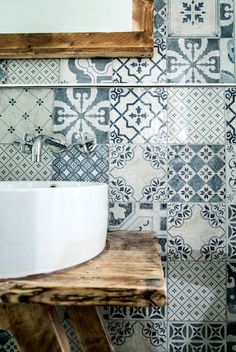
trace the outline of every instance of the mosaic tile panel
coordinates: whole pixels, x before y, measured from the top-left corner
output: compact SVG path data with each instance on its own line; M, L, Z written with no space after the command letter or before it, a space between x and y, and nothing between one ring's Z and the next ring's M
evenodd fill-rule
M178 261L189 260L206 260L210 261L217 260L221 260L225 258L226 229L225 228L225 205L221 203L219 204L169 204L168 209L168 256L170 260Z
M113 143L163 143L167 143L167 91L162 88L153 89L133 88L135 89L121 88L115 88L110 91L111 110L110 133L110 141Z
M64 88L59 88L54 90L55 97L54 108L54 124L53 128L55 133L61 133L66 136L66 139L69 144L76 143L80 132L86 132L93 136L97 144L106 144L108 141L109 115L110 110L109 95L109 89L103 88L98 89Z
M236 88L230 88L225 91L226 116L226 136L228 143L232 143L232 144L236 143Z
M45 134L52 135L53 91L50 89L45 88L39 89L34 89L8 88L0 90L0 143L7 143L11 144L15 140L22 139L23 133L29 133L34 135L39 134Z
M169 36L173 36L182 37L186 36L215 37L218 35L218 0L206 0L202 1L196 0L181 1L177 0L169 0Z
M112 59L74 59L60 59L60 82L67 83L107 83L112 82Z
M222 202L225 198L225 147L221 145L171 145L169 148L168 180L169 190L169 200L172 202Z
M228 205L228 259L236 262L236 206L235 204L232 204Z
M121 58L113 59L113 83L159 83L166 82L166 41L163 39L155 39L154 55L150 58Z
M45 148L42 154L42 159L41 163L32 163L30 154L25 154L21 152L19 146L5 145L0 145L0 181L32 181L30 180L38 181L46 181L51 179L52 171L52 153Z
M230 145L226 146L226 188L227 202L236 202L236 145L231 144L233 145Z
M221 55L220 59L221 65L221 83L234 83L235 79L235 71L234 73L235 67L235 55L234 57L235 46L234 39L230 38L232 39L221 39L220 42L220 51Z
M179 143L186 144L191 143L195 144L207 143L211 144L224 143L225 133L224 108L224 89L212 88L173 88L168 90L168 130L169 134L168 138L170 143Z
M220 17L221 37L223 38L232 38L234 35L234 0L220 0Z
M236 263L234 262L228 262L227 265L227 321L229 321L236 322ZM234 333L234 334L236 338L236 329Z
M188 321L203 322L208 321L212 322L219 321L225 321L226 317L226 297L225 262L215 262L169 262L168 265L168 276L167 274L169 303L168 308L168 319L171 321Z
M1 84L8 83L7 79L8 65L7 60L0 60L0 82Z
M154 34L155 38L161 37L165 37L166 35L166 22L167 18L166 17L167 13L166 4L166 0L154 0Z
M154 145L129 145L112 146L110 153L110 192L111 202L119 203L134 202L157 202L161 203L166 201L167 197L167 176L166 172L167 164L167 152L166 147Z
M7 83L12 84L51 84L59 82L59 59L12 59L8 60L8 64Z
M168 39L167 44L167 82L176 83L216 83L220 82L220 45L218 39L208 38L182 38L178 39Z
M93 151L88 155L80 152L76 146L71 146L61 153L53 153L53 161L52 165L53 171L52 179L56 181L81 181L90 182L88 181L97 182L108 182L109 158L109 149L108 145L97 145Z

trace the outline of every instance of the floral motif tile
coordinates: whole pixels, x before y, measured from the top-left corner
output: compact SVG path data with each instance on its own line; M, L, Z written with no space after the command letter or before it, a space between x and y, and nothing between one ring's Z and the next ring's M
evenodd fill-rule
M21 153L19 146L10 145L6 145L0 144L0 181L28 181L32 180L39 181L46 181L51 179L52 173L52 153L45 148L42 154L42 159L41 163L32 163L31 156L30 154Z
M231 145L226 146L226 192L227 198L226 198L228 202L236 202L236 145L231 144Z
M227 324L227 350L228 352L235 351L236 349L236 322L231 322Z
M215 144L219 143L224 144L225 133L224 100L224 89L214 88L172 88L168 90L168 121L169 143L181 143L183 144L194 143L198 144L203 143Z
M234 35L234 0L220 0L220 19L221 33L221 37L224 38L232 38Z
M0 330L0 351L3 352L18 352L18 349L15 341L12 337L8 331L6 331Z
M116 145L111 147L110 156L110 192L111 202L119 203L134 202L157 202L161 203L166 201L167 197L167 176L166 172L167 164L167 151L165 147L156 145L130 145Z
M150 58L121 58L113 59L113 83L159 83L166 82L166 41L163 39L156 39L154 46L154 55Z
M168 276L167 274L169 303L168 306L168 319L171 321L190 321L203 322L208 321L213 322L226 320L226 291L225 268L225 262L198 262L194 261L190 262L185 262L169 262L168 265Z
M235 322L236 320L236 263L234 262L228 262L227 265L227 321L230 321ZM234 334L235 336L236 334L236 329Z
M102 314L105 320L117 320L124 319L133 321L142 320L150 320L148 321L157 320L161 320L166 319L166 306L160 307L132 307L112 306L104 306L103 309Z
M228 259L236 262L236 204L232 204L228 205L228 248Z
M236 88L230 88L225 91L226 116L226 136L228 143L232 143L232 144L236 143Z
M169 200L172 202L222 202L225 198L225 147L222 145L171 145L169 148L168 180L169 190Z
M1 84L8 83L7 78L8 64L7 60L0 60L0 82Z
M226 342L226 328L225 323L207 323L193 322L189 323L181 322L169 322L169 352L188 352L198 351L207 352L205 351L226 352L225 340Z
M88 155L80 152L76 146L71 146L61 153L53 153L53 174L52 179L59 181L81 181L108 182L109 158L109 149L108 145L97 145L93 151Z
M109 90L104 88L95 89L87 88L89 89L73 88L60 88L54 90L55 94L54 111L54 131L65 135L68 143L76 143L78 137L81 132L86 132L93 136L97 144L104 144L108 142L109 116L110 111L109 94Z
M154 34L155 38L161 37L165 37L166 35L166 26L167 16L166 18L167 13L166 4L166 0L154 0Z
M197 36L216 37L218 34L218 0L203 0L205 1L197 0L169 0L169 36L175 36L179 37L190 36Z
M148 142L153 143L167 143L167 92L164 88L152 89L136 88L132 89L124 88L115 88L110 91L111 111L110 141L113 143L144 143Z
M221 65L221 83L234 83L235 81L235 76L234 69L235 59L234 54L235 46L234 39L230 38L231 39L221 39L220 41L220 45L221 59L220 57Z
M67 83L107 83L112 82L112 60L103 58L99 59L74 59L60 59L60 82Z
M21 139L24 133L29 133L34 135L43 133L51 135L52 133L53 92L51 89L41 88L43 89L26 89L6 88L0 90L0 143L7 143L11 144L15 139Z
M40 84L44 83L48 84L53 83L59 83L59 59L12 59L8 61L8 66L7 83L12 84Z
M216 83L220 82L220 45L218 39L208 38L185 38L176 39L168 39L167 44L167 81L175 83Z

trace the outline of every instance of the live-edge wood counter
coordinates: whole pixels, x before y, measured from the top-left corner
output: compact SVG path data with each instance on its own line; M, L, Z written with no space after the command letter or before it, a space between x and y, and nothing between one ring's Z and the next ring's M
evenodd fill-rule
M142 307L147 306L163 306L166 302L166 288L164 279L159 247L155 233L151 232L126 232L119 231L108 233L106 249L97 258L73 268L55 273L14 280L0 280L0 329L10 330L16 339L21 352L65 352L70 351L68 342L56 313L55 306L61 305L66 307L72 324L78 336L84 351L89 352L104 352L113 351L108 337L103 327L103 323L98 312L97 305L113 305Z

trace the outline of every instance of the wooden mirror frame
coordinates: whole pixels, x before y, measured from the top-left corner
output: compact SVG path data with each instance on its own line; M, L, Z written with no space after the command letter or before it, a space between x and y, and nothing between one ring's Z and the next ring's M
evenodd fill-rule
M154 12L154 0L133 0L133 32L87 33L63 33L5 34L0 34L0 58L74 58L109 57L151 57L153 54L154 28L153 30Z

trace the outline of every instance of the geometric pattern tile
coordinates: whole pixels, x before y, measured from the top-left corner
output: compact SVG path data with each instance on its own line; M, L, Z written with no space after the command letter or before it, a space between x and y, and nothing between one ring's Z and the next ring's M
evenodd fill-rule
M129 144L127 145L117 145L111 146L110 155L110 194L111 202L117 203L142 202L151 202L164 203L167 199L167 151L165 147L158 145L139 145Z
M168 137L169 143L179 143L186 144L190 143L195 144L207 143L211 144L215 144L219 143L224 144L225 132L224 109L224 89L212 88L173 88L168 90L168 129L169 135Z
M44 88L37 89L33 88L32 89L10 88L5 88L0 90L0 143L7 143L12 144L15 139L22 139L23 133L29 133L35 135L44 134L52 135L52 129L53 95L52 89Z
M168 168L168 180L169 202L221 202L225 200L225 147L222 145L196 145L173 145L169 146L169 151L168 155L169 159Z
M161 37L165 37L166 35L166 27L167 15L166 0L154 0L154 37L156 38Z
M8 331L6 331L0 330L0 352L18 352L18 349L16 343L14 339Z
M236 263L234 262L228 262L227 265L227 321L229 321L236 322ZM235 332L234 336L235 334L236 336L236 330Z
M213 204L177 204L173 203L168 205L168 255L169 259L174 261L191 260L206 260L210 261L221 260L225 258L225 244L226 240L225 217L225 205L221 203Z
M146 59L144 58L121 58L113 59L113 83L151 83L166 82L166 41L163 39L155 39L154 54L151 58Z
M236 88L230 88L225 91L226 116L226 136L228 143L232 143L232 144L236 143Z
M216 83L220 82L220 48L219 39L207 38L173 38L167 40L167 82L180 83Z
M192 37L196 36L205 37L216 37L218 34L218 27L219 29L218 20L219 22L218 13L218 0L206 0L202 1L196 0L169 0L169 16L168 20L169 24L169 36L175 36L180 37L187 36Z
M0 60L0 84L9 83L8 81L7 83L7 76L8 64L7 60Z
M234 35L234 0L220 0L220 20L221 34L221 38L232 38Z
M236 351L236 322L231 322L227 324L227 352Z
M221 83L234 83L235 81L235 74L234 70L235 58L234 54L235 46L234 39L230 38L225 38L220 40L220 48L221 56L220 60L221 64Z
M231 261L236 261L236 204L232 204L228 205L228 259Z
M74 352L82 352L79 342L72 326L67 312L64 307L60 306L58 307L57 308L57 313L63 328L67 337L68 338L71 350L69 351Z
M163 88L155 89L134 88L134 89L123 88L119 89L115 88L110 91L111 113L110 141L113 143L163 143L167 143L167 92Z
M185 262L168 262L168 273L167 277L168 283L168 295L169 299L168 312L168 319L174 321L194 321L198 322L211 321L226 321L226 293L225 262Z
M27 154L20 152L20 147L13 145L6 145L0 144L0 180L3 181L47 181L51 180L52 172L52 153L44 147L42 155L42 161L39 163L32 163L31 154Z
M8 66L7 83L12 84L42 84L59 83L59 59L12 59L8 61Z
M60 59L60 82L67 83L107 83L112 82L112 59L98 58L100 59L74 59Z
M85 89L77 88L58 88L54 90L55 97L54 106L54 123L53 128L55 133L61 133L66 137L67 143L71 144L76 142L81 132L86 132L93 136L96 143L102 144L106 144L108 141L109 117L110 110L109 95L109 89L104 88L94 89L89 88Z
M226 327L224 323L205 323L193 322L189 323L177 322L170 322L169 325L169 352L186 351L196 351L207 352L205 351L225 352L226 350L225 341L226 343Z
M226 196L227 202L235 202L236 204L236 144L226 145Z
M76 146L71 146L61 153L53 153L53 174L52 179L55 181L66 181L101 182L108 182L109 158L109 145L97 145L94 150L87 155L79 151Z
M140 320L162 320L166 318L165 315L165 306L161 307L134 307L112 306L106 306L102 308L103 319L108 320L123 319L135 321Z

